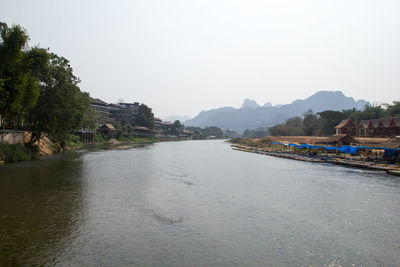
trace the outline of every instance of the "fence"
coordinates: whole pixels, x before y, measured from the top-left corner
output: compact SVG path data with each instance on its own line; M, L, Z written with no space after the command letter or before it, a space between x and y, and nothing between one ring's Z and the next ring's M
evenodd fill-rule
M0 130L0 142L2 142L10 144L23 144L24 142L24 131L10 130Z

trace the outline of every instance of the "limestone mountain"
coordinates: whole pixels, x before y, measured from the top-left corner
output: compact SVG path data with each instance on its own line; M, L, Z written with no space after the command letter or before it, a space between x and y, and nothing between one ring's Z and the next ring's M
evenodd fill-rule
M248 108L254 109L259 107L259 106L256 102L256 101L246 98L243 103L241 109Z
M187 126L196 126L200 127L215 126L222 128L231 129L241 133L246 129L254 129L258 127L269 127L283 122L287 119L294 116L302 116L309 108L316 112L320 112L326 110L334 110L339 111L352 108L363 109L369 102L362 100L355 100L351 97L347 97L340 91L320 91L303 100L301 99L294 101L290 104L273 106L268 103L262 107L257 104L254 100L246 99L240 109L229 107L224 107L200 112L197 116L190 120L187 120L183 123Z

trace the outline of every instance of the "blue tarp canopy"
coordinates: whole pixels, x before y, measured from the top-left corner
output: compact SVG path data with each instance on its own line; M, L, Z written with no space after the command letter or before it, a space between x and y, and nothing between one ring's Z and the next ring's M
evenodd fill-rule
M294 147L306 149L324 149L330 151L335 150L348 154L353 154L353 155L357 154L359 149L376 149L385 150L385 156L392 156L394 153L394 151L400 151L400 149L390 148L378 147L374 147L354 146L343 146L339 147L329 146L316 146L308 144L304 144L300 145L296 144L286 144L278 142L274 142L273 144L277 144Z

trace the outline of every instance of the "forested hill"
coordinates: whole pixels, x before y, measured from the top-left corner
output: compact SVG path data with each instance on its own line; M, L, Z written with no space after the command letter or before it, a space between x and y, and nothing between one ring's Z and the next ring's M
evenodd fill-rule
M240 133L247 129L254 129L258 127L267 127L282 123L287 119L294 116L302 116L309 108L316 112L320 112L326 110L332 110L339 111L352 108L363 109L369 102L362 100L355 101L353 97L347 97L340 91L320 91L303 100L299 99L294 101L290 104L273 106L269 105L259 106L253 101L246 99L244 105L239 109L231 107L226 107L200 112L197 116L190 120L183 122L187 126L195 126L199 127L214 126L222 128L232 129Z

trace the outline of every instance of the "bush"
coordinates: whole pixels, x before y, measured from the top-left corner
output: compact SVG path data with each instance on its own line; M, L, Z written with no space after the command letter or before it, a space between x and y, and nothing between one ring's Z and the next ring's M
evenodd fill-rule
M69 134L67 137L66 145L67 144L69 146L75 146L81 144L80 137L74 134Z
M19 161L36 159L38 157L37 156L34 150L30 148L24 146L20 144L9 144L0 142L0 158L6 162L15 162Z
M106 139L103 135L98 133L98 134L95 135L95 142L98 143L102 143L106 141Z

